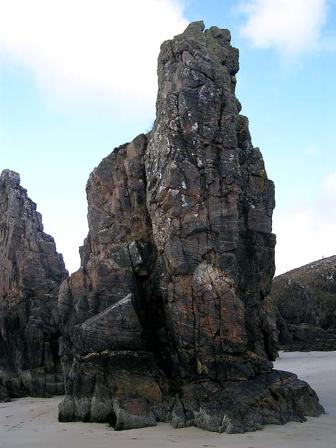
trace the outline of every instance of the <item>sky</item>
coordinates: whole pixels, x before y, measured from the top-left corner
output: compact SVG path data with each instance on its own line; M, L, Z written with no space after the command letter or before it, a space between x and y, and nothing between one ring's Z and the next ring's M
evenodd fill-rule
M202 19L207 27L214 25L231 30L232 44L240 49L240 70L237 76L237 95L243 106L242 113L249 117L253 145L262 149L268 175L276 184L276 204L272 227L277 236L276 258L277 274L321 258L336 254L336 91L334 87L336 68L336 0L122 0L0 0L0 171L7 168L20 172L21 182L42 213L45 231L53 236L70 272L79 268L78 249L87 234L87 208L85 186L89 175L95 166L116 147L151 129L155 116L155 101L157 89L156 62L161 42L183 31L189 22Z

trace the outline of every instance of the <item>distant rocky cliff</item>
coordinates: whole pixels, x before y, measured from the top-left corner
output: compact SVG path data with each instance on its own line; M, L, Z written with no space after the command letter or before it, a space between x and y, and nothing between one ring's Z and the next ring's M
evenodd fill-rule
M293 374L272 370L271 360L276 354L273 337L274 329L262 303L270 291L274 268L275 237L271 232L274 191L273 184L267 177L260 150L252 146L247 118L239 114L241 107L235 96L238 51L230 45L230 32L215 27L205 30L202 22L190 24L185 32L162 45L158 63L159 88L156 119L153 130L114 150L92 173L87 185L89 233L81 250L81 268L62 284L59 297L62 336L61 353L65 376L66 397L60 407L60 421L76 420L110 422L117 430L152 425L159 421L169 421L174 427L195 426L213 431L240 432L258 429L268 423L284 423L290 420L302 421L305 415L320 415L322 409L313 390Z
M279 332L279 343L285 350L336 350L336 255L328 258L322 259L293 270L274 278L271 295L273 303L277 306L278 310L277 320Z
M0 176L0 400L23 395L33 395L44 396L50 394L62 393L63 389L62 371L58 354L57 297L60 284L67 276L62 257L57 253L53 238L43 232L41 216L36 210L36 204L28 198L26 190L20 186L19 174L5 169Z

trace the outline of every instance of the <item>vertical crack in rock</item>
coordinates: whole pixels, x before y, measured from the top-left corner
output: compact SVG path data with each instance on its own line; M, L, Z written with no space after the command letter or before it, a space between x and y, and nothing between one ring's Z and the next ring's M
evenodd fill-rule
M63 376L58 351L57 297L60 284L67 276L62 256L56 252L55 242L52 237L44 233L41 216L36 210L36 204L28 198L26 190L21 187L19 174L5 169L0 175L0 400L24 395L43 396L63 393Z
M212 431L241 432L259 429L265 424L304 420L304 415L318 415L323 411L313 390L293 374L273 371L271 360L276 354L269 321L265 316L264 300L269 292L274 271L274 254L275 238L271 231L274 202L274 185L267 177L260 151L252 146L247 118L239 114L241 107L235 96L238 50L230 46L230 32L215 27L205 30L202 21L188 26L184 33L162 44L158 65L157 115L152 132L114 150L92 173L87 186L89 234L81 251L81 269L63 283L58 297L63 336L61 350L65 374L66 396L60 407L59 420L105 421L120 429L153 425L158 421L169 421L175 428L192 425Z

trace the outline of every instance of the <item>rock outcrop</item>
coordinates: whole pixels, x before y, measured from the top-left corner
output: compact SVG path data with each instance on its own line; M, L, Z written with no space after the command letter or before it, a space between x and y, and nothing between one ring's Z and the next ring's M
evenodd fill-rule
M58 351L57 297L60 284L67 276L62 257L57 253L53 238L43 232L41 215L36 211L36 204L28 198L26 190L21 187L19 174L5 169L0 176L0 400L26 395L45 396L63 392L63 376Z
M304 351L315 350L336 350L336 256L331 257L322 259L285 273L274 278L271 294L272 300L278 310L276 318L279 330L279 343L284 350L300 350Z
M238 51L230 45L230 32L215 27L205 30L202 21L189 25L185 32L162 45L158 63L159 88L156 120L152 131L114 150L92 173L87 185L89 234L81 250L81 268L62 284L59 297L59 307L63 334L61 352L65 375L66 396L60 407L59 419L63 421L75 420L109 422L117 429L135 428L154 424L158 421L169 421L174 427L195 426L213 431L240 432L258 429L268 423L284 423L290 420L302 421L305 415L319 415L322 411L316 395L309 386L290 373L274 371L270 360L276 355L271 329L262 304L270 289L274 270L274 253L275 237L271 232L274 186L267 177L260 151L252 146L247 118L239 114L241 107L235 96Z

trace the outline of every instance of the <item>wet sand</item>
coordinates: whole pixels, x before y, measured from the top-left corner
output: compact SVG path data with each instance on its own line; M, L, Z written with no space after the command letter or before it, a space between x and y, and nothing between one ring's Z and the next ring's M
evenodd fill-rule
M289 423L282 426L268 425L261 431L251 433L232 435L212 433L194 428L174 429L168 424L159 424L157 427L116 432L105 424L79 423L58 423L57 418L57 406L61 397L56 397L48 399L26 398L0 404L0 448L142 448L202 448L206 447L227 448L336 448L336 352L310 352L306 353L295 352L291 353L282 353L275 364L276 368L297 373L299 377L309 382L319 395L321 402L327 413L319 418L310 418L304 423Z

